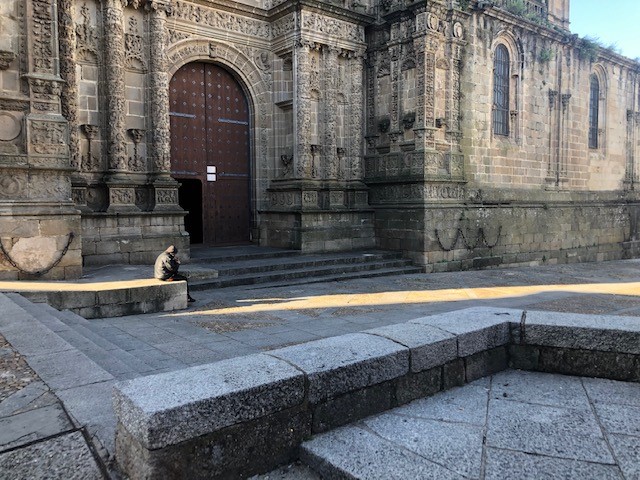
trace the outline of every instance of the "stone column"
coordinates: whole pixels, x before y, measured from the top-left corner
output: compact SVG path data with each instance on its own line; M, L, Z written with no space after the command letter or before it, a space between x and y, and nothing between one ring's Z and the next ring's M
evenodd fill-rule
M167 28L167 16L171 11L170 2L166 0L150 0L146 6L149 12L149 32L150 42L149 77L151 140L150 151L154 173L155 210L177 209L178 199L178 183L170 177L171 168L170 153L169 81L167 70L166 42Z
M122 211L137 211L135 204L135 188L127 174L128 167L126 145L125 92L124 70L125 60L124 10L127 0L104 0L103 7L104 31L105 77L107 120L106 130L107 148L107 162L109 174L107 180L107 185L109 189L109 212Z

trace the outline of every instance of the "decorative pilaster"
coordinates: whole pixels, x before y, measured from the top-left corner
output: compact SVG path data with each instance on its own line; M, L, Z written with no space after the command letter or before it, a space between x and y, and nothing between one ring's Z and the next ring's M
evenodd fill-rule
M58 0L59 6L58 24L59 40L59 47L61 56L60 63L60 74L64 83L62 87L61 98L62 113L69 125L69 145L70 165L77 172L80 168L80 161L81 155L80 150L77 100L78 96L78 88L76 76L76 42L75 25L73 19L73 0Z
M324 57L326 101L324 107L325 116L324 149L326 165L326 170L323 172L328 179L334 180L338 178L340 166L337 154L337 146L336 133L338 121L337 116L338 112L337 99L338 93L337 89L338 81L338 59L339 49L332 47L323 48Z
M168 177L171 169L170 160L170 128L168 82L166 48L167 15L171 12L170 5L164 0L150 0L146 7L149 11L150 58L149 63L149 88L151 93L150 110L152 137L150 152L153 161L154 171L160 176Z
M296 46L295 55L295 69L297 81L296 88L296 94L294 98L294 103L296 118L296 124L294 127L294 133L297 145L294 160L294 176L300 179L311 178L312 157L310 136L311 138L311 94L310 90L311 78L311 66L310 55L311 45L307 42L298 42Z
M107 146L108 168L112 173L126 171L127 161L126 147L125 98L124 66L125 62L124 37L124 6L127 0L104 0L103 7L105 59L105 85L108 91L106 96L107 106Z
M363 175L362 162L362 143L364 136L363 114L364 104L363 106L364 58L364 54L358 52L349 59L351 86L351 92L349 106L349 117L351 120L348 137L348 149L346 153L348 165L348 171L347 178L350 180L362 180Z

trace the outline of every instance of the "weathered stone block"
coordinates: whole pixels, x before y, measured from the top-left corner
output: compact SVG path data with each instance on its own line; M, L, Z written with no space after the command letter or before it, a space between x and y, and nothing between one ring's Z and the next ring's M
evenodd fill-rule
M463 358L459 358L442 366L442 389L446 390L456 386L460 386L465 384L465 368Z
M640 325L635 318L619 316L584 315L571 313L528 311L526 318L524 337L526 344L551 346L567 348L617 352L624 353L640 354Z
M483 377L491 375L507 368L508 364L507 346L502 346L490 350L479 352L464 359L465 367L465 380L469 383Z
M540 347L540 355L538 370L546 372L582 376L598 377L616 380L640 382L640 356L638 355L610 352L579 350L548 347Z
M481 351L508 344L509 340L509 322L520 319L522 311L518 310L477 307L458 311L445 313L413 320L409 323L415 323L434 326L457 336L458 346L458 356L465 357Z
M441 390L442 384L442 374L443 366L415 373L410 373L398 379L396 383L396 405L402 405L417 399L430 396Z
M457 355L457 341L454 335L436 327L414 323L406 323L387 326L362 332L387 338L396 342L410 349L411 372L418 372L436 367L455 359Z
M140 442L139 438L132 436L119 422L116 434L116 457L121 468L131 479L152 480L160 478L168 480L226 478L245 478L252 475L267 472L280 465L296 460L298 445L311 434L311 414L300 405L283 411L224 428L215 432L192 438L178 444L158 449L150 450Z
M308 399L312 405L347 392L384 382L406 374L409 370L409 349L387 339L365 334L349 334L337 337L333 337L272 351L268 354L293 364L306 374L308 379Z
M208 434L229 426L258 418L299 405L304 397L304 378L301 372L285 362L267 355L259 354L227 360L215 363L149 377L142 377L117 385L114 391L114 409L124 428L146 448L155 449L176 444L188 439Z
M390 409L394 406L394 397L395 385L393 381L389 381L351 392L326 400L312 407L313 418L312 425L312 433L320 433Z

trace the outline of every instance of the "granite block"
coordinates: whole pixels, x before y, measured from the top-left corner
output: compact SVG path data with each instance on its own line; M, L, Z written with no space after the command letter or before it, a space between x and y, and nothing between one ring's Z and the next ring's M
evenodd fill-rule
M157 375L139 378L121 383L114 388L114 408L119 421L145 448L155 449L178 443L185 440L210 433L225 427L257 418L298 405L304 399L304 378L301 372L285 362L263 354L257 354L189 368Z
M365 331L363 333L381 336L394 341L410 349L411 363L411 371L415 373L433 368L455 359L457 355L457 342L455 336L438 328L414 323L404 323L391 325Z
M458 356L465 357L489 349L509 344L510 338L510 322L519 322L522 314L521 310L476 307L436 315L413 320L409 322L436 327L457 336L458 348Z
M293 364L306 374L308 382L308 400L312 403L317 403L344 393L400 377L409 371L409 350L393 341L372 335L360 334L348 334L337 337L333 337L272 351L268 354Z
M634 317L598 315L585 315L565 312L527 311L525 330L523 336L526 344L565 348L636 354L640 354L640 321Z

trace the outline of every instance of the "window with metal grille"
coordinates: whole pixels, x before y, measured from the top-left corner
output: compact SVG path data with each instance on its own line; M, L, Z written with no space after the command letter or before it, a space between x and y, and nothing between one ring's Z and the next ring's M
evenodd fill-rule
M590 78L590 90L589 113L589 125L588 142L589 148L596 149L598 148L598 132L599 100L600 94L599 81L596 75L594 73Z
M503 45L498 45L495 51L494 64L494 71L493 120L493 128L494 134L501 135L509 135L509 84L510 78L509 69L509 54L507 48Z

